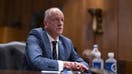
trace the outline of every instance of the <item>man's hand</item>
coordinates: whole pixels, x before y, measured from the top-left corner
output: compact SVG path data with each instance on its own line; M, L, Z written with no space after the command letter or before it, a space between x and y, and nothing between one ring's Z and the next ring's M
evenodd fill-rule
M64 66L65 68L77 71L84 71L89 69L84 65L80 63L76 62L69 62L65 61L64 64Z

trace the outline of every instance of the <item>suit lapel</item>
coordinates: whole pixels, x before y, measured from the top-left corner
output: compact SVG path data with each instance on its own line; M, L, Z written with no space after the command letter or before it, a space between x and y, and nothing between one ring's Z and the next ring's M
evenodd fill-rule
M45 48L46 54L47 54L49 58L54 58L52 56L51 49L50 42L47 35L45 31L42 33L44 33L43 36L44 34L43 39L43 40Z
M58 59L61 60L65 60L65 56L63 43L60 41L59 40L58 47Z

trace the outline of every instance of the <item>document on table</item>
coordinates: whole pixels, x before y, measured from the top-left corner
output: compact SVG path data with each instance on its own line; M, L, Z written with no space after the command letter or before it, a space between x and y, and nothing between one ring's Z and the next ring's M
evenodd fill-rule
M50 74L60 74L62 72L58 71L46 71L42 70L41 72L43 73Z

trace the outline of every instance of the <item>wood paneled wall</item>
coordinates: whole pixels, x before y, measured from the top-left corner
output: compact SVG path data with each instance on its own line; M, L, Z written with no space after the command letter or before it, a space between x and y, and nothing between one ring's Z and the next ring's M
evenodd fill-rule
M131 0L127 0L127 2L123 1L125 0L120 0L119 5L120 9L119 7L119 12L118 17L119 15L118 20L119 18L119 24L118 22L119 26L119 51L118 51L120 56L119 57L120 59L124 59L128 61L131 61L132 63L132 13L131 15L132 11L132 8L131 10L132 4L131 5L132 1Z
M34 13L44 10L50 7L55 7L53 6L60 7L64 5L62 5L64 1L62 0L0 0L0 28L3 28L1 29L0 29L0 33L3 33L0 36L0 43L6 42L14 40L25 41L31 25L31 17L33 14ZM22 26L20 27L22 28L15 30L18 31L16 30L21 31L23 32L19 33L18 33L13 30L17 28L15 28L11 27L14 22L18 22L21 23ZM11 32L15 33L13 34L15 35L8 34ZM20 38L15 38L19 36L23 36Z
M113 0L99 0L101 1L95 0L71 0L73 1L68 0L64 5L65 23L65 28L64 33L65 35L70 37L73 41L73 42L78 49L78 51L81 53L85 49L92 49L92 45L95 43L98 43L99 45L100 50L104 56L106 56L108 51L115 51L113 52L117 53L117 40L118 30L117 17L118 17L117 13L118 9L117 8L118 6L117 1ZM97 35L97 37L95 38L92 28L92 18L90 14L88 13L88 9L90 9L91 8L101 8L103 11L103 27L104 33L101 35ZM96 41L94 40L96 39ZM107 57L103 57L105 58Z

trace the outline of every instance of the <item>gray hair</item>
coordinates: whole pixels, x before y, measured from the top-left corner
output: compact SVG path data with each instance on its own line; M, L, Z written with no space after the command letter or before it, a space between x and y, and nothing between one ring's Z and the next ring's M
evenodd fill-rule
M44 20L46 21L48 17L52 15L53 12L58 12L62 14L64 13L58 8L56 7L52 7L54 8L50 8L45 11L45 15Z

